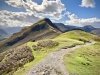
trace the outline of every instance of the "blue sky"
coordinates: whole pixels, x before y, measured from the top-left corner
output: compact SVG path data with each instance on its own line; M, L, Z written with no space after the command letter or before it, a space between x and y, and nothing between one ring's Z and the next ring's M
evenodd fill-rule
M100 0L0 0L0 25L3 26L24 26L31 25L36 22L40 20L41 19L46 17L51 19L54 22L60 22L65 24L68 25L82 26L87 25L93 25L95 27L99 27L100 29Z

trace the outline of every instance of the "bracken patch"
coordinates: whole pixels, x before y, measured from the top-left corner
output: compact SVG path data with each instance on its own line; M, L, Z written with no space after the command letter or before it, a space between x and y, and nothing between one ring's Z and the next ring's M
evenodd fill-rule
M20 48L14 48L0 54L0 75L2 75L3 73L3 75L7 73L8 74L12 74L13 75L13 74L19 67L23 67L24 64L33 60L34 58L33 54L32 53L32 49L31 51L30 47L26 46L24 46Z

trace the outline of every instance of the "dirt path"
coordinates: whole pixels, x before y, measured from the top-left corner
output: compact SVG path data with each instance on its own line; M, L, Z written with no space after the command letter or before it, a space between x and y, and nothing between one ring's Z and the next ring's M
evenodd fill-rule
M69 75L69 74L64 65L63 64L63 59L64 55L65 55L70 52L76 49L84 46L88 46L95 43L96 42L90 42L92 43L87 43L83 45L78 45L74 47L65 49L62 49L58 51L52 53L45 58L42 62L35 66L26 73L25 75Z

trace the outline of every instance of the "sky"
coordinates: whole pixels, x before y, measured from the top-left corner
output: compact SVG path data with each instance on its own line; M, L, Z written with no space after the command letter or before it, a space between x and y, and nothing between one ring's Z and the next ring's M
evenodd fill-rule
M24 26L29 26L44 18L48 18L53 22L60 23L64 23L65 25L69 25L80 26L91 25L97 28L100 28L100 0L0 0L0 26L10 27L21 26L21 27Z

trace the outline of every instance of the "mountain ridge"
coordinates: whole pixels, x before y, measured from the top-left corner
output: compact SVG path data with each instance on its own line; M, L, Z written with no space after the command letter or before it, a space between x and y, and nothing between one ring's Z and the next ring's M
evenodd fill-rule
M77 27L73 26L66 26L70 28L65 28L66 27L63 23L61 26L57 26L57 24L52 23L49 19L45 18L30 26L26 27L25 27L20 31L16 33L15 33L9 38L1 42L0 43L0 59L1 63L0 68L3 70L0 70L0 74L13 74L14 72L14 75L22 75L23 71L25 73L27 71L34 65L35 65L50 54L52 52L54 52L52 57L49 58L47 63L46 64L49 62L51 62L51 65L47 66L51 68L45 69L49 72L47 73L54 71L58 75L58 73L63 73L59 71L63 68L60 68L60 70L58 70L58 67L60 67L63 65L59 66L57 65L56 64L57 68L54 67L55 63L55 61L57 61L56 63L60 63L59 59L60 60L62 59L61 55L65 54L66 52L67 51L72 48L74 49L77 48L77 45L82 45L88 43L92 43L92 41L100 41L100 37L94 35L86 32L82 31L82 29L80 29L78 30ZM44 73L45 73L43 68L44 68L46 67L45 62L43 64L45 67L42 66L38 67L40 70L42 69ZM90 26L86 28L93 28ZM35 67L35 70L31 70L34 71L37 69ZM62 28L58 28L62 26L63 26ZM28 65L24 67L23 67L24 65ZM50 69L52 68L53 65L53 70ZM57 51L57 54L54 53ZM36 71L36 72L40 72L41 71ZM63 32L64 27L65 29ZM32 74L34 74L33 71ZM59 25L61 24L60 22ZM63 51L60 50L62 49ZM75 30L76 28L77 30ZM56 59L55 58L56 55ZM35 56L35 60L34 58ZM66 30L67 29L69 30ZM19 68L20 67L22 68ZM19 73L16 73L17 72Z
M79 27L75 26L65 25L62 23L52 23L50 19L46 18L45 18L41 20L36 23L33 24L33 25L25 27L20 31L16 33L15 33L9 38L1 42L0 43L0 52L1 52L7 49L11 48L16 47L30 41L34 42L40 40L51 38L53 38L61 34L62 33L72 30L83 30L87 32L92 33L90 31L94 30L95 28L90 25L85 26L83 27ZM86 31L86 29L91 29L88 31Z
M74 26L69 25L65 25L62 23L53 23L60 29L61 29L62 32L64 32L72 30L82 30L86 32L87 32L100 36L99 32L100 34L100 28L95 28L91 25L86 25L82 27Z
M15 33L9 38L8 39L3 41L3 42L0 43L0 52L5 51L3 50L7 50L5 49L12 47L10 48L16 47L30 41L34 41L41 40L48 38L53 38L59 35L60 33L61 35L61 31L57 28L57 26L52 23L48 18L44 18L46 19L43 19L32 25L24 28L19 32Z

